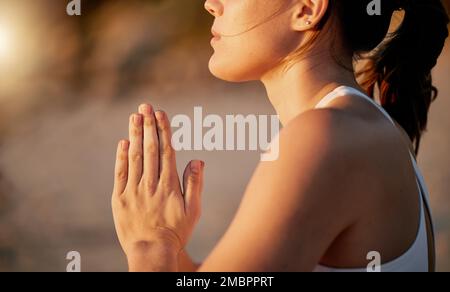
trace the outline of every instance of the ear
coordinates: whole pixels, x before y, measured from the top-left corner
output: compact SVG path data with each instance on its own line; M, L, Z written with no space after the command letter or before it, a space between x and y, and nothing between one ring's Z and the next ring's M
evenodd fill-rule
M298 0L293 9L292 28L296 31L304 31L309 30L317 26L325 15L328 9L329 4L329 0Z

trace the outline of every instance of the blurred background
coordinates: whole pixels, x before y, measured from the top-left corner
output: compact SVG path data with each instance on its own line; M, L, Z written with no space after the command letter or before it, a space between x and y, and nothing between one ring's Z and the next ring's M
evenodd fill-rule
M126 137L128 117L143 102L148 102L167 111L169 115L182 114L193 116L193 106L202 106L205 114L274 114L261 85L257 83L232 84L219 81L210 75L207 66L212 50L209 44L212 19L203 9L203 0L82 0L82 17L69 17L66 13L67 0L0 0L0 271L66 271L66 254L74 249L82 254L82 271L126 271L126 263L116 239L110 207L115 149L118 140ZM188 249L195 260L200 261L209 253L229 224L237 208L247 182L259 160L259 153L250 151L214 152L178 152L179 172L190 159L204 159L207 165L206 182L203 198L203 215ZM434 73L435 83L440 90L440 97L432 107L429 130L424 139L419 161L430 189L437 232L438 264L439 271L450 271L450 158L448 154L450 147L450 44L447 45Z

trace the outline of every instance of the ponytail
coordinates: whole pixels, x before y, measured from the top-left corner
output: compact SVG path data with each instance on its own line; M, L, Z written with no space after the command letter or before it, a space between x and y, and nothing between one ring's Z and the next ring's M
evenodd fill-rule
M437 97L438 91L433 85L431 71L435 66L448 36L448 30L447 26L449 21L448 14L440 0L388 0L395 3L392 7L391 12L400 9L404 10L404 19L398 29L387 37L374 51L369 57L369 61L363 72L364 76L362 84L373 98L376 89L379 90L381 104L387 111L406 131L415 147L416 154L418 153L422 134L426 129L429 109L431 104Z

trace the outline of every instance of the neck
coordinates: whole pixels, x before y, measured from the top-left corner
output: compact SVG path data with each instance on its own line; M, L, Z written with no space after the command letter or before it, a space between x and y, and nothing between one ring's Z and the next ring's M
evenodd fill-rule
M323 96L340 86L343 85L359 88L357 81L355 79L354 74L335 62L331 57L316 56L315 58L305 58L291 65L288 69L276 68L268 73L261 79L266 89L269 99L280 118L282 125L285 126L293 119L304 112L313 109ZM351 58L344 65L351 68L352 64Z

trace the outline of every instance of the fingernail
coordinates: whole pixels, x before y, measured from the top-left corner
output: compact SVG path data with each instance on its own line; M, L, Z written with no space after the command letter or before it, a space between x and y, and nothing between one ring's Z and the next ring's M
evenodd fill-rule
M164 112L160 111L157 111L155 114L156 119L160 121L162 121L164 118Z
M152 106L151 106L147 104L142 104L139 108L140 112L146 115L151 115L153 113L153 109Z
M198 161L192 161L190 166L191 170L194 174L198 174L200 171L201 163Z
M133 120L136 126L140 126L142 123L142 115L140 115L136 114L135 116L134 114Z
M129 145L128 141L122 141L121 144L122 150L127 151L129 146Z

